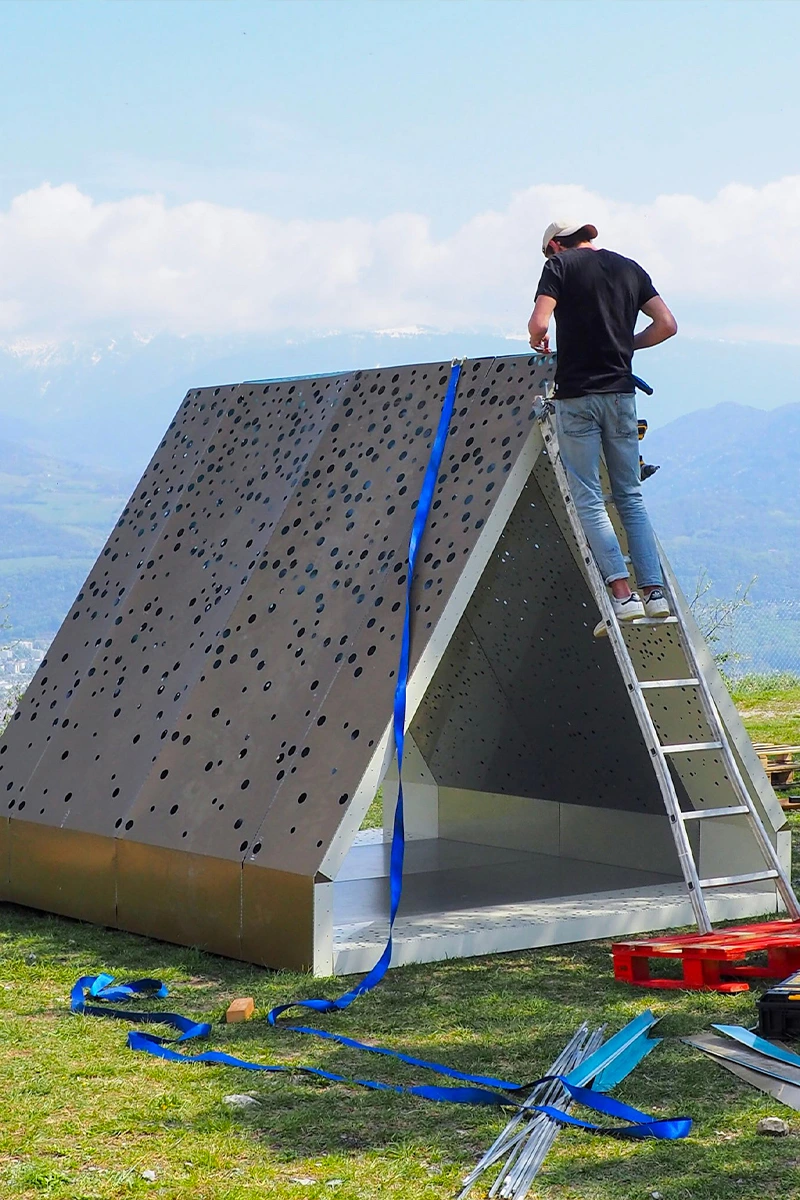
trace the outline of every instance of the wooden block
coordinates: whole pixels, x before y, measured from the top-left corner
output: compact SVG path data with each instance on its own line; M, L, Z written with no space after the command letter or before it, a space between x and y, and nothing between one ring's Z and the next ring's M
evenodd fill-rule
M255 1011L255 1006L253 998L249 997L235 999L229 1006L226 1012L226 1023L232 1023L241 1022L250 1019Z

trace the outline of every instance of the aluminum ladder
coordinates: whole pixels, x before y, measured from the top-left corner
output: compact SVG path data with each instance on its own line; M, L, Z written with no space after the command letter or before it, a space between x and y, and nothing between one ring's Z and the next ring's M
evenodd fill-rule
M538 414L545 446L562 497L570 527L579 548L584 574L598 607L650 757L661 792L696 921L701 934L713 932L704 894L705 890L740 886L772 879L791 918L800 920L800 905L785 870L757 812L730 745L715 702L700 665L677 598L664 571L664 589L673 615L664 619L641 619L630 623L634 626L676 626L681 650L687 665L686 677L643 681L638 678L621 626L615 618L609 594L593 556L572 499L566 471L561 460L553 417L555 408L546 398ZM688 821L742 816L747 822L764 861L764 870L744 874L700 878L687 830ZM683 811L667 761L671 756L704 751L718 751L738 803L731 806ZM662 744L644 694L646 690L674 688L695 688L712 741Z

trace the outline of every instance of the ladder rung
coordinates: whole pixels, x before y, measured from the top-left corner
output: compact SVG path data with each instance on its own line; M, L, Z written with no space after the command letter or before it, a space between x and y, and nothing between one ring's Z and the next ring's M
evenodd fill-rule
M778 870L771 869L753 873L723 877L716 877L699 881L702 889L739 885L778 878Z
M721 749L723 743L716 741L710 742L694 742L679 744L663 745L661 748L664 753L672 754L677 753L688 753Z
M678 687L697 686L700 681L696 678L686 678L684 679L669 679L650 681L641 681L639 686L643 689L653 689Z
M722 807L701 810L694 810L681 813L681 819L685 821L689 820L731 816L747 814L751 810L745 805Z
M629 627L633 627L674 625L678 623L676 616L670 616L665 618L637 618L633 620L621 622L621 628Z

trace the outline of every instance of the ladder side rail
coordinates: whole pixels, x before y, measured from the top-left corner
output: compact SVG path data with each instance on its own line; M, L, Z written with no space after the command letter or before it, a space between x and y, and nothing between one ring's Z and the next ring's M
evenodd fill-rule
M665 591L670 601L678 631L680 645L697 687L700 700L714 743L698 744L695 749L718 749L736 796L741 801L745 816L764 861L773 870L776 886L792 919L800 919L800 903L775 848L768 835L734 755L707 680L703 674L695 649L668 575L662 564ZM664 747L665 752L688 751L689 746ZM707 887L706 881L701 880L701 887ZM743 876L738 882L747 882ZM683 820L688 819L687 814L683 814ZM606 499L613 500L610 494Z
M698 690L706 719L713 738L720 743L720 753L737 797L747 807L749 818L758 846L766 863L777 872L776 884L787 911L796 920L800 919L800 904L774 845L768 835L737 762L707 680L703 672L677 597L662 562L662 572L664 579L664 589L669 599L671 609L677 619L680 642L692 674L698 681Z
M654 770L662 795L672 831L680 864L700 933L713 932L703 895L699 876L675 787L660 741L608 594L574 505L565 469L561 460L556 432L547 410L541 418L544 439L564 503L571 529L581 550L588 584L608 629L608 635L636 717L649 749Z

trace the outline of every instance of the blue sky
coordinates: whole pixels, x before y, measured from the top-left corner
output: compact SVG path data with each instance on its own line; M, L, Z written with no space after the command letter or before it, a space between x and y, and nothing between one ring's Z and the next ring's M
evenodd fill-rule
M3 94L2 201L44 181L76 183L98 199L118 199L136 189L157 188L171 200L202 199L262 208L280 217L373 217L405 209L427 213L445 233L476 211L505 205L511 192L537 183L575 183L619 199L645 201L662 192L688 192L706 199L730 181L759 185L798 170L800 95L797 82L800 6L792 1L693 3L689 0L537 3L533 0L372 0L281 0L277 3L202 0L6 3L0 6Z
M682 331L695 336L794 342L800 318L800 90L797 86L800 5L789 0L749 2L464 0L289 0L255 3L210 0L23 3L0 4L2 166L0 170L0 338L57 338L106 324L151 332L201 333L374 328L522 328L541 264L537 241L548 218L577 208L601 227L601 241L641 258L683 316ZM758 312L745 311L753 287L759 296Z

